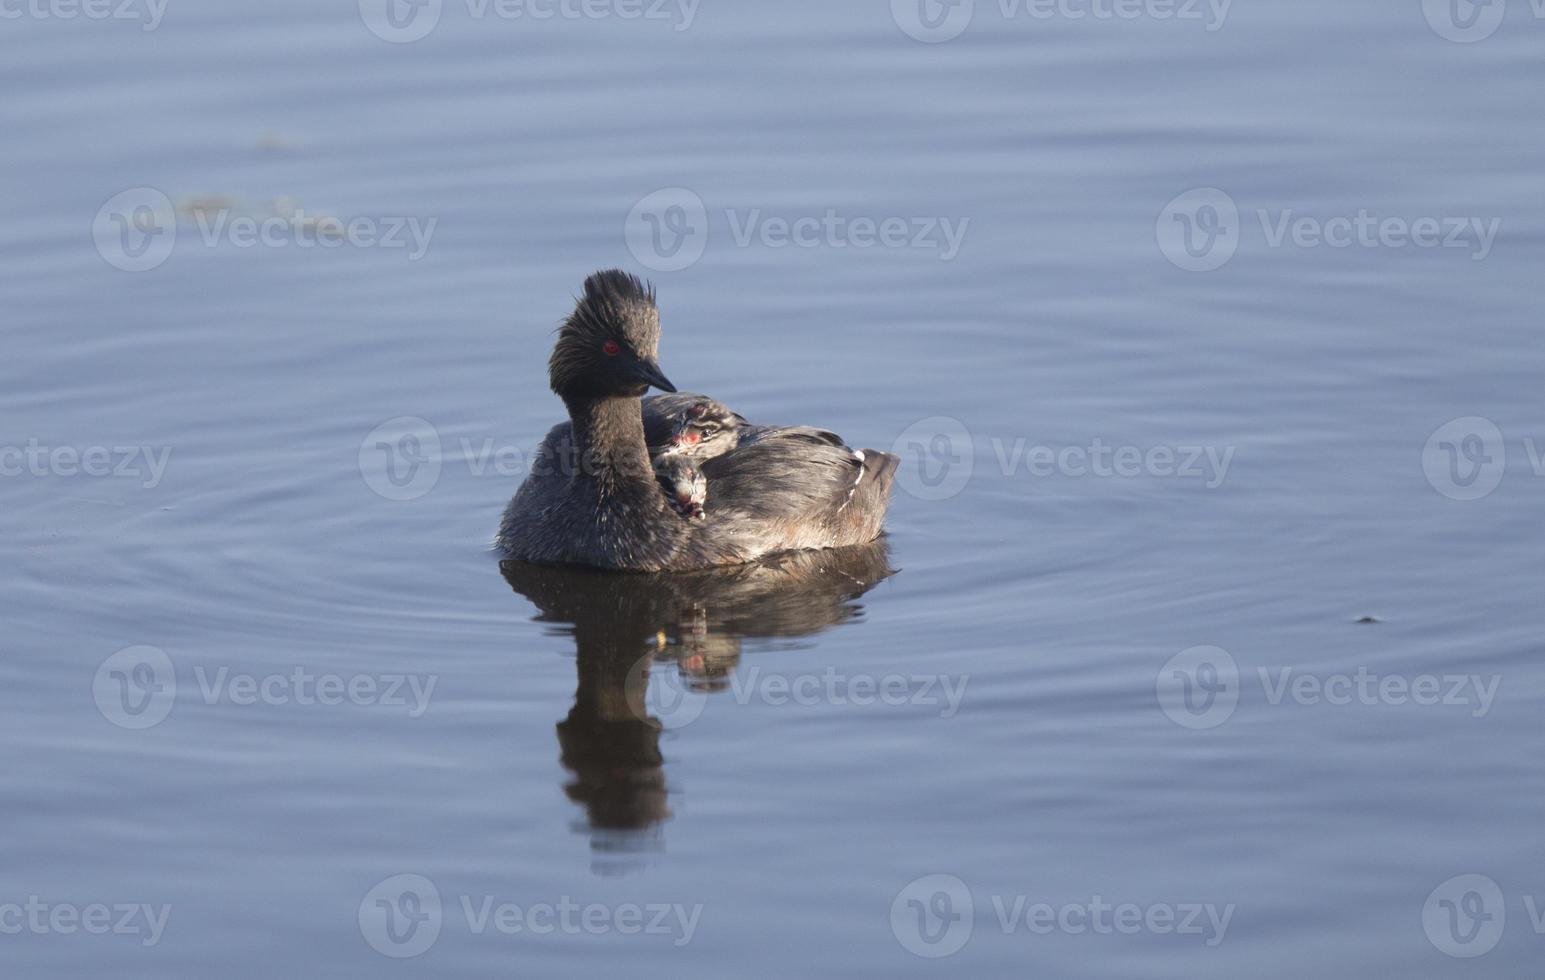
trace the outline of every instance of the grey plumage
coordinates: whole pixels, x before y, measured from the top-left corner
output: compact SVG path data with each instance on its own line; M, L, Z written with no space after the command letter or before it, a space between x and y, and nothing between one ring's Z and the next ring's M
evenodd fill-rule
M640 397L650 384L674 392L656 363L659 323L652 290L630 275L612 270L591 276L573 314L562 325L550 364L551 387L564 399L571 419L550 431L536 455L532 471L506 510L497 542L509 557L536 562L577 564L632 571L688 570L745 562L780 551L836 547L871 542L881 531L897 459L884 452L848 449L835 434L814 428L753 426L725 408L725 417L734 420L735 447L696 462L707 482L708 520L692 520L676 513L657 482L647 444L673 429L675 414L705 397L689 393L653 398L641 406Z

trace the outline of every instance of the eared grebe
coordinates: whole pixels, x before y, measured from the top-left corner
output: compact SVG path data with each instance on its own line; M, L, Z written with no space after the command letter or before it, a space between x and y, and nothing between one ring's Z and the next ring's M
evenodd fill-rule
M702 428L693 444L688 430L679 447L707 480L708 514L704 521L678 513L656 479L640 398L650 386L676 393L657 363L659 320L652 289L628 273L612 270L590 276L572 314L563 323L548 366L551 388L564 400L570 419L550 431L537 452L531 472L505 511L497 543L511 559L636 571L688 570L748 562L775 552L848 546L870 542L880 535L898 460L886 452L850 449L835 434L810 427L754 427L715 401L696 395L650 405L657 459L675 439L678 413L685 412L687 426L711 421L716 427L706 449ZM723 434L733 427L733 445Z

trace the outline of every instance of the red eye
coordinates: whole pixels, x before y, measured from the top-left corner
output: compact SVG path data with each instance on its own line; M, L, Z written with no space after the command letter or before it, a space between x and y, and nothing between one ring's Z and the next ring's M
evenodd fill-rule
M603 343L602 348L603 352L608 356L617 356L621 350L620 344L612 340L608 340Z

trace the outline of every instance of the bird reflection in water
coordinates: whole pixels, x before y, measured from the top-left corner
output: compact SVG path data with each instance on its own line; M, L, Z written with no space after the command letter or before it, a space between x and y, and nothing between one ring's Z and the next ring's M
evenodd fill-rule
M661 731L672 726L650 697L652 672L657 694L661 687L706 694L728 689L745 639L805 637L862 617L858 598L894 573L884 538L863 546L781 554L752 564L688 573L630 574L504 561L500 568L511 587L538 607L538 622L561 624L560 631L574 637L578 683L573 708L557 726L561 762L573 775L564 792L585 809L598 874L625 873L640 864L639 855L661 847L660 826L671 814L659 740Z

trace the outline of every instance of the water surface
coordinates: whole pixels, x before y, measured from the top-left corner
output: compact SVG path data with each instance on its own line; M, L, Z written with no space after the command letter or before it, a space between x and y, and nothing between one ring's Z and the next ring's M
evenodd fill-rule
M0 363L3 737L7 752L0 904L169 906L162 930L94 935L29 924L0 938L13 976L532 975L1039 975L1069 977L1519 976L1541 958L1530 905L1545 889L1537 548L1540 412L1541 126L1531 99L1545 24L1519 3L1480 41L1409 3L1234 2L1220 20L1009 15L995 2L931 33L899 3L669 7L667 17L502 18L447 1L432 32L411 44L382 41L353 2L173 0L157 24L27 15L1 23L0 275L8 356ZM525 454L561 413L542 376L552 331L587 272L610 265L651 276L661 295L666 372L760 420L816 423L908 457L884 543L862 552L678 583L500 568L488 546ZM113 198L133 221L146 187L180 208L174 247L152 268L114 242ZM406 242L325 246L303 222L252 246L214 216L265 218L299 209ZM1453 248L1356 239L1358 214L1464 230ZM1458 697L1412 703L1428 676Z

